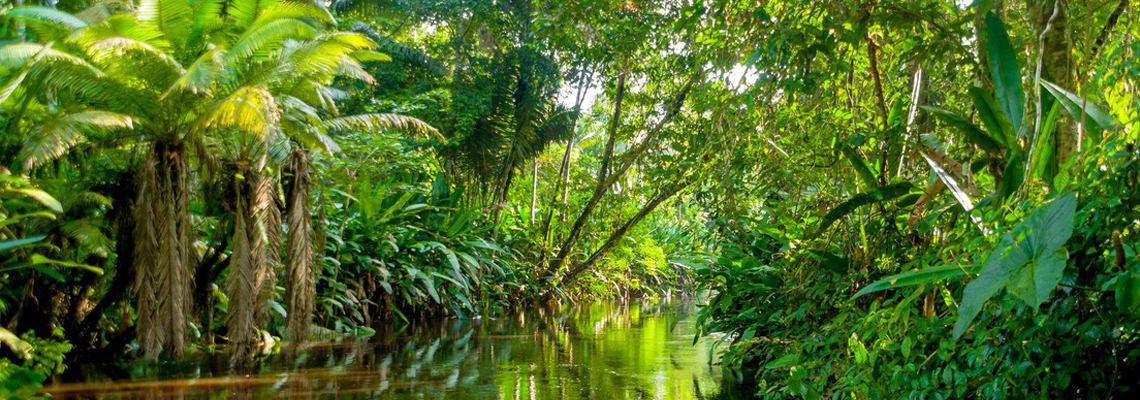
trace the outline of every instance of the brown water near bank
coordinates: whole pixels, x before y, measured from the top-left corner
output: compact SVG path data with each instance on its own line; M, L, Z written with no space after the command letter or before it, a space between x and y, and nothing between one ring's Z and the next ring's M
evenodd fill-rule
M368 340L316 343L298 351L284 351L266 357L251 374L231 375L227 355L203 356L185 363L156 365L131 364L119 366L79 366L80 381L60 383L44 388L57 399L346 399L727 399L746 398L722 382L720 368L709 363L715 347L711 338L694 341L695 325L694 306L687 301L622 304L614 302L527 311L505 318L443 321L432 325L379 333Z

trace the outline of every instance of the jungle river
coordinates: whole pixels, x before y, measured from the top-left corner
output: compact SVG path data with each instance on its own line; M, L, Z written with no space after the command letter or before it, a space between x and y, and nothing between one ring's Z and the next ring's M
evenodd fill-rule
M637 303L612 302L530 310L506 317L437 321L419 324L397 331L380 332L369 338L316 343L298 351L280 350L266 357L252 374L232 375L225 354L179 363L78 366L77 381L51 385L44 389L57 399L443 399L660 399L665 400L745 398L722 383L720 368L710 362L716 339L704 338L695 342L695 305L687 301Z

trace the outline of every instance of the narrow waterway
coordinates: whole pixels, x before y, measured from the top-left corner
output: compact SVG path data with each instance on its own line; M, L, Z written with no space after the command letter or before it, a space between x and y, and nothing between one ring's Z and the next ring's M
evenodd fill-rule
M83 381L53 385L45 389L57 399L222 399L234 398L347 399L720 399L743 398L722 384L720 368L709 362L715 342L707 338L694 342L694 305L688 301L635 303L605 303L533 310L508 317L472 320L451 320L380 333L370 339L316 344L295 353L284 351L268 356L252 375L230 375L225 355L201 359L196 362L163 365L87 366L78 371Z

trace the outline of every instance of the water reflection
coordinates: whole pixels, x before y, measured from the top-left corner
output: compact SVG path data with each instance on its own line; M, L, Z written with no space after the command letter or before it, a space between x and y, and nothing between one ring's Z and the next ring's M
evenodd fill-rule
M86 382L66 383L46 388L58 399L244 399L267 398L315 399L642 399L725 399L744 398L721 386L719 369L708 364L713 342L702 340L693 345L694 321L692 304L684 302L627 304L609 303L529 311L505 318L474 320L452 320L403 330L382 332L370 341L313 344L303 349L287 349L268 358L250 375L228 375L228 357L219 355L176 366L128 366L126 370L88 366L80 370Z

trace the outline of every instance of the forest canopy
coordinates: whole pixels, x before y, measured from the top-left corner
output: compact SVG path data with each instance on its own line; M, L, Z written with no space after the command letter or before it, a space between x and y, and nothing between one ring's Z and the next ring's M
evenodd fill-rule
M378 328L443 318L470 319L545 303L584 303L604 298L696 297L699 335L716 337L722 368L760 398L1113 398L1140 391L1140 197L1139 100L1140 64L1136 4L1127 0L823 1L691 0L25 0L0 6L0 343L0 398L31 396L70 365L108 359L155 361L228 349L234 369L249 368L276 347L375 333Z

